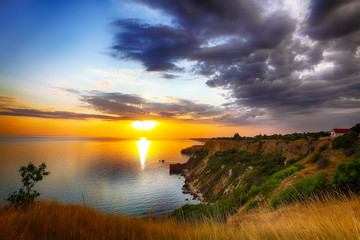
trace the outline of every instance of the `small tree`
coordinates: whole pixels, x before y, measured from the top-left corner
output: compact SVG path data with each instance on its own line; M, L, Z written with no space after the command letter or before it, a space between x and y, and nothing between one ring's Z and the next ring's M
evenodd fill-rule
M34 187L35 183L42 180L44 176L50 175L50 172L45 171L46 167L45 163L40 164L37 168L33 163L29 162L28 166L21 166L19 170L20 174L22 178L23 187L9 195L7 200L11 206L19 207L20 206L25 206L33 202L41 194L36 191L31 189Z
M346 192L346 191L350 190L356 193L360 193L360 158L358 158L345 163L341 163L337 166L337 170L334 175L334 177L332 182L334 186Z

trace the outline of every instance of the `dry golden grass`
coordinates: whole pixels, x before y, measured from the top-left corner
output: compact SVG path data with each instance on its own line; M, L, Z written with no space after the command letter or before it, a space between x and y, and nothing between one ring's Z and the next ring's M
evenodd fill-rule
M20 210L0 208L0 239L7 239L360 239L360 197L354 196L348 198L327 196L325 201L316 200L305 204L295 204L291 206L283 207L274 212L270 211L232 217L228 224L216 223L210 221L196 224L185 222L178 223L170 219L143 219L133 218L116 215L108 215L82 206L62 205L55 202L45 203L38 203L26 210Z

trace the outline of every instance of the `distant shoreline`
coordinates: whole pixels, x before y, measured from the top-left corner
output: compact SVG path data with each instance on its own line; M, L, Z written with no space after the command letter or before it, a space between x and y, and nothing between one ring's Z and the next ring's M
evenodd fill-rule
M63 136L16 136L12 135L8 136L4 135L6 136L0 136L0 143L12 142L16 142L47 141L119 141L134 140L138 140L141 138L130 138L102 137L85 137ZM210 139L204 138L178 138L160 139L156 139L150 138L147 140L153 141L182 140L187 141L185 140L190 140L204 143Z
M196 141L200 142L205 143L210 140L212 139L210 138L190 138L190 140Z

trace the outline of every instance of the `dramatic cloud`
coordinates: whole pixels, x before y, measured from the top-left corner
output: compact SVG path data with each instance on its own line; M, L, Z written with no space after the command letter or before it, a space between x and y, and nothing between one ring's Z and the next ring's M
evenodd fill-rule
M81 101L88 104L89 107L97 111L108 114L114 114L122 117L134 119L146 118L159 119L168 118L188 120L193 119L199 120L204 119L210 119L218 116L224 113L224 108L215 107L208 104L201 104L189 100L177 98L166 97L151 99L147 99L139 95L133 94L125 94L117 92L111 93L96 91L92 91L90 94L81 96Z
M190 120L208 123L216 121L221 122L226 121L220 121L221 117L226 115L226 111L229 107L217 107L212 105L199 103L185 99L169 97L159 97L148 99L136 94L126 94L118 92L111 92L91 91L86 94L70 88L60 88L61 90L78 96L83 106L89 110L93 110L101 114L93 114L64 111L46 111L32 108L20 107L16 107L17 103L14 98L0 96L0 116L15 116L60 119L73 119L78 120L95 119L115 121L122 120L157 119L161 120L165 119L182 120Z
M117 117L105 115L77 113L65 111L43 111L36 109L27 109L5 108L1 108L0 111L0 115L5 116L11 116L32 117L42 118L57 119L71 119L80 120L91 119L112 120L128 120L125 118Z
M180 61L195 62L192 74L199 74L205 76L209 87L222 88L229 91L229 104L227 108L235 111L217 116L216 110L207 106L201 106L201 110L190 110L192 117L208 115L213 116L215 120L230 123L242 123L244 119L266 117L271 120L279 116L312 116L318 114L324 108L335 113L339 110L349 111L349 117L354 117L354 112L358 112L360 103L360 1L356 0L267 1L231 0L227 1L213 0L206 1L198 0L171 1L165 0L128 0L136 4L141 4L159 10L171 19L171 25L161 25L148 23L137 19L121 19L113 23L116 31L112 48L114 57L139 61L150 71L162 71L165 78L172 78L172 73L185 70L176 65ZM170 116L185 114L178 110L182 107L191 109L192 105L186 102L178 101L174 106L150 104L139 110L160 113L160 108L165 108L164 112ZM98 109L105 110L101 104L84 99ZM127 108L119 106L121 112ZM106 110L112 105L108 103Z

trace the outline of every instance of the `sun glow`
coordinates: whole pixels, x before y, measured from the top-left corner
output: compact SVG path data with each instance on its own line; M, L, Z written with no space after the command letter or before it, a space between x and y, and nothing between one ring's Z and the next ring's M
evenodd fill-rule
M136 121L132 122L131 126L136 129L139 130L150 130L154 128L155 128L158 123L154 121L144 120L142 121Z
M148 152L149 147L151 143L151 141L146 140L146 138L144 137L140 137L142 138L138 141L137 142L138 149L140 157L141 167L144 171L145 166L146 156Z

